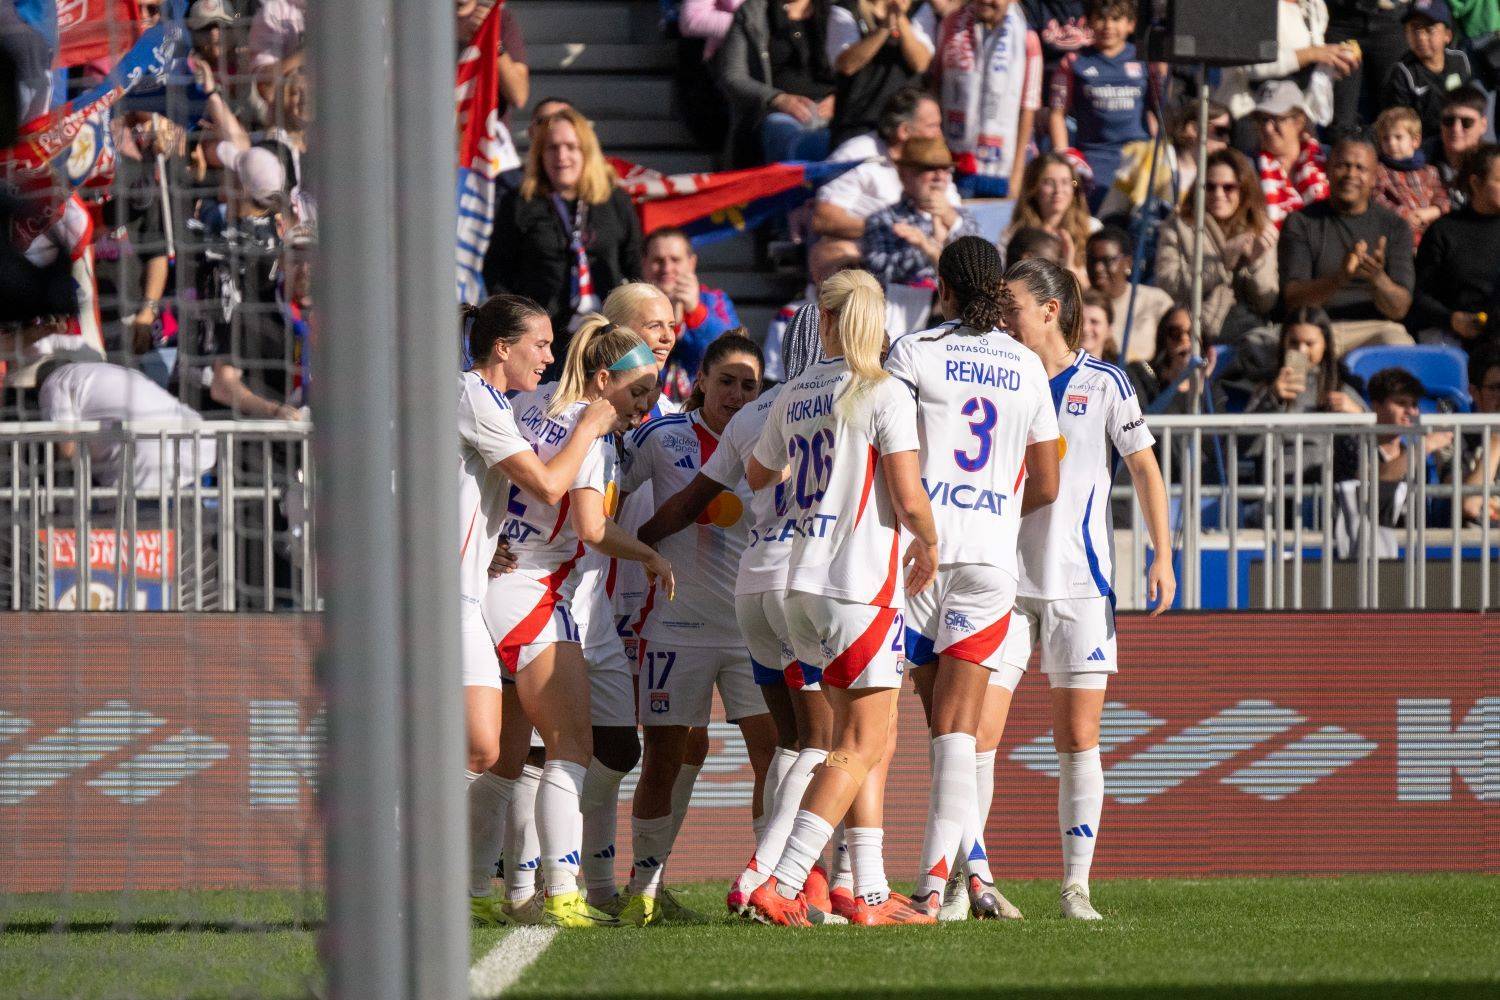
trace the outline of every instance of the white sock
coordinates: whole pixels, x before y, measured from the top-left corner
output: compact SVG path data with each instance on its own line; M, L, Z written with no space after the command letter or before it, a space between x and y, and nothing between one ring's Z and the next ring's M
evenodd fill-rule
M582 833L581 797L586 773L585 765L565 760L547 760L544 766L536 800L537 827L541 850L546 893L549 897L576 891L581 851Z
M854 892L871 905L878 905L890 897L890 889L883 864L883 829L876 827L849 828L847 832L848 850L851 857L854 874Z
M585 776L580 805L582 812L582 870L589 901L595 903L609 900L616 892L615 871L618 788L626 773L609 768L597 759L591 759Z
M795 764L800 754L794 749L778 747L770 763L764 783L761 799L761 815L766 816L772 813L780 785L786 775Z
M1089 886L1089 874L1102 812L1104 784L1099 746L1071 754L1059 752L1059 786L1058 813L1064 861L1063 885L1080 884L1087 893Z
M995 750L976 755L976 809L971 826L966 829L960 855L969 874L977 876L984 882L993 884L994 880L984 839L984 835L993 799L994 783Z
M754 875L753 884L742 886L746 892L752 891L767 879L779 860L800 809L802 799L817 767L823 764L829 754L825 749L808 748L798 753L792 766L780 781L777 798L768 816L764 831L758 838L753 860L755 871L745 873Z
M853 875L851 858L847 840L847 831L845 823L840 823L836 829L833 840L834 845L833 872L830 882L830 890L841 888L853 893Z
M521 776L514 780L511 799L507 813L505 844L505 875L507 898L513 902L521 902L530 898L536 891L536 875L540 865L539 848L535 818L535 804L542 768L524 764Z
M633 817L633 863L629 887L630 892L655 897L659 892L666 862L675 839L676 820L672 814L660 817L650 818Z
M752 831L757 845L764 834L769 821L769 814L763 811L759 816L752 817Z
M473 784L481 775L479 772L475 772L465 769L466 787Z
M833 826L814 813L804 809L798 812L793 827L774 873L778 883L778 889L785 898L792 898L804 888L807 876L812 866L816 863L833 834Z
M941 894L959 851L966 828L971 826L976 807L975 778L975 736L963 733L953 733L933 738L931 742L932 766L929 807L921 854L921 866L916 887L916 897L923 898L934 892Z
M682 764L672 788L671 801L673 823L672 836L674 842L681 828L690 805L694 786L702 764Z
M496 861L502 851L506 816L514 782L487 771L470 782L468 790L470 861L470 896L487 896L491 894Z

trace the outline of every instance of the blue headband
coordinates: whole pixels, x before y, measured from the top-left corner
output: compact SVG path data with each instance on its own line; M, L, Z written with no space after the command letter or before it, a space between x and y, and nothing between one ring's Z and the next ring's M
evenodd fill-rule
M615 362L608 366L608 371L615 372L625 371L647 366L655 366L656 358L652 351L643 344L639 342Z

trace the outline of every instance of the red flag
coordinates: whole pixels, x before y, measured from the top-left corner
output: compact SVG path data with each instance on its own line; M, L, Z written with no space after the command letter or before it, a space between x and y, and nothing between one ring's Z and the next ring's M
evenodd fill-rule
M139 15L136 0L57 0L56 8L59 39L59 49L55 61L57 67L74 66L105 58L112 62L128 50L138 37Z

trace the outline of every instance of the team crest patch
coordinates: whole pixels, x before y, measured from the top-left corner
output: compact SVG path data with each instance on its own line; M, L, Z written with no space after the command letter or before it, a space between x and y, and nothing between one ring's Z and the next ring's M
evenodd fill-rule
M1085 394L1068 394L1066 398L1066 410L1070 415L1081 416L1085 414L1088 401L1088 396Z
M946 628L958 631L969 632L976 632L976 627L963 612L952 610L947 610L944 616L944 623Z
M670 699L668 691L653 691L649 693L648 707L653 714L666 714L670 709Z

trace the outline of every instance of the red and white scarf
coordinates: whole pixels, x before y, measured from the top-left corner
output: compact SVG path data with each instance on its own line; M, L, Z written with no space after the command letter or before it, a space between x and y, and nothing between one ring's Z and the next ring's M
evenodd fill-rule
M998 177L1009 177L1014 161L1019 117L1027 82L1027 25L1019 4L1011 4L999 26L987 30L975 17L972 6L966 4L943 20L937 51L944 138L969 172Z
M570 331L576 328L587 314L598 311L601 303L593 284L587 252L585 235L587 228L588 204L580 198L571 218L564 199L555 193L550 197L569 240L569 248L574 256L574 265L571 269L570 300L573 316L569 324Z
M1261 187L1267 204L1268 217L1279 229L1287 215L1328 197L1331 192L1325 169L1325 156L1322 145L1314 138L1305 138L1289 175L1279 160L1262 153L1256 158Z

